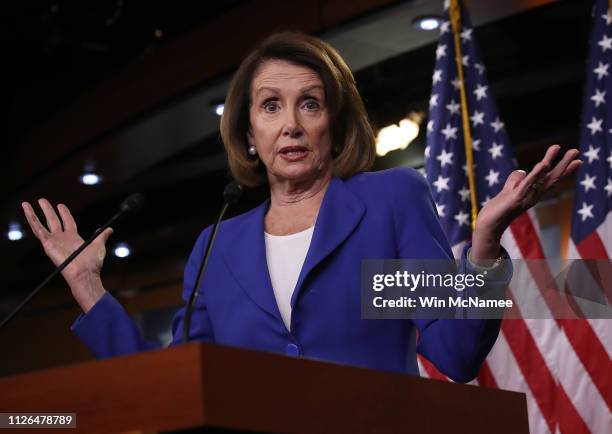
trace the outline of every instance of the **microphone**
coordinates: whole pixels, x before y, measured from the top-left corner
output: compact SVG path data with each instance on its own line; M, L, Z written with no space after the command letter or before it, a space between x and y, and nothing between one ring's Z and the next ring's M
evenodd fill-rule
M23 307L27 305L32 298L51 280L76 258L85 248L93 242L95 238L111 225L121 220L127 215L135 212L143 206L144 196L140 193L134 193L124 200L119 207L119 211L110 218L102 227L97 230L78 248L69 256L45 279L6 317L0 323L0 329L8 323Z
M214 225L206 247L204 255L197 274L196 282L188 300L185 312L183 334L183 342L188 343L190 339L189 333L192 315L196 298L199 294L200 285L204 272L207 267L213 244L217 234L220 223L229 206L237 203L241 196L243 191L243 187L235 182L231 182L225 186L223 194L224 202L223 206L217 220Z

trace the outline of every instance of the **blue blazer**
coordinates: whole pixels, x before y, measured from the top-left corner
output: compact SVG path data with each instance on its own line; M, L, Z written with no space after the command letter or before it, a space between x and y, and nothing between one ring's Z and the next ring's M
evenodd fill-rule
M269 201L246 213L222 222L195 307L190 332L193 339L220 344L306 357L389 371L418 374L416 352L422 354L453 380L464 382L473 379L499 333L500 320L453 319L405 320L361 320L360 271L361 259L412 258L443 259L452 258L452 251L440 225L427 181L413 169L400 168L380 172L362 173L347 180L333 178L325 194L317 219L311 243L291 300L292 312L290 332L283 324L273 292L266 261L264 234L264 218ZM86 314L79 317L71 329L99 357L106 357L153 348L151 344L144 341L137 327L117 301L108 293ZM183 298L187 300L192 290L211 226L199 235L185 268ZM173 345L182 339L184 308L180 308L173 321ZM506 271L504 281L509 282L512 269ZM469 244L464 250L462 264L467 264L465 256ZM420 332L417 346L416 329Z

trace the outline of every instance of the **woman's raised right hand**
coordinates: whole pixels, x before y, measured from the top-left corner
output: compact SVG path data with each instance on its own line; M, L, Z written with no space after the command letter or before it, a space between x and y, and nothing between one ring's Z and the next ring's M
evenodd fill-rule
M76 223L68 208L62 204L58 205L59 216L55 211L51 204L44 198L38 201L46 220L46 226L41 223L30 204L26 202L21 203L26 218L35 236L41 243L46 254L57 267L84 242L78 233ZM105 293L100 280L100 274L106 253L105 243L112 233L112 228L107 228L62 271L63 276L69 285L75 298L86 313Z

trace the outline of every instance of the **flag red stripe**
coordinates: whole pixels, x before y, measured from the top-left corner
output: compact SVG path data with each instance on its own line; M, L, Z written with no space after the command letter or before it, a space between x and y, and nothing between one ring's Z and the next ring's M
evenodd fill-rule
M605 401L609 410L612 408L612 375L612 362L608 356L606 350L588 322L581 320L572 320L562 319L557 321L559 322L578 357Z
M588 322L584 320L565 321L557 319L557 323L564 331L574 351L586 370L595 386L604 398L609 408L611 404L612 396L610 392L610 381L604 377L610 370L610 360L604 347ZM535 234L535 229L527 214L523 214L510 225L516 242L524 258L531 259L536 255L540 254L540 258L544 257L543 252L537 238L526 236L529 226ZM532 273L537 285L541 288L554 281L548 269L548 276L542 266L537 272ZM550 307L552 312L559 312L557 307ZM523 235L517 237L517 233Z
M580 242L575 245L579 253L582 258L595 259L609 259L606 249L597 231L593 231L593 232Z
M557 390L557 413L559 432L563 434L567 433L576 434L591 434L590 430L582 418L577 412L573 404L562 387L559 383Z
M502 323L502 331L522 373L528 385L532 395L538 406L551 432L555 432L556 421L555 410L555 393L557 386L555 381L543 357L524 320L520 319L505 319Z
M449 381L447 377L439 372L435 367L429 360L422 356L418 354L419 360L427 373L428 377L432 379L440 380L445 381Z
M576 246L577 251L583 259L594 259L605 260L609 259L606 249L598 233L594 231L579 243ZM601 269L595 270L594 277L596 282L612 282L612 273L608 262L607 267L596 267ZM605 295L610 303L612 303L612 285L603 285ZM597 264L601 266L605 264Z
M477 377L478 384L482 386L494 388L500 388L486 360L482 365Z

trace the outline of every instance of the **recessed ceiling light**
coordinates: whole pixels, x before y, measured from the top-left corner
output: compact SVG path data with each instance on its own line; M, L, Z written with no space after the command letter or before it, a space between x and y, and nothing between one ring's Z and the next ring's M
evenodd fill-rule
M101 177L98 175L94 173L84 173L80 178L80 182L86 185L95 185L101 182Z
M218 116L222 116L223 115L224 107L224 103L219 103L215 105L215 112Z
M24 234L19 223L10 223L9 225L9 229L7 233L7 238L11 241L17 241L22 239L24 235Z
M413 25L419 29L429 31L439 28L442 21L442 19L440 16L432 15L423 16L417 17L413 20Z
M131 253L131 251L129 247L126 243L120 243L115 246L114 250L114 254L116 257L123 258L128 257Z

